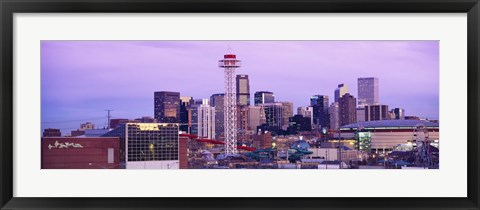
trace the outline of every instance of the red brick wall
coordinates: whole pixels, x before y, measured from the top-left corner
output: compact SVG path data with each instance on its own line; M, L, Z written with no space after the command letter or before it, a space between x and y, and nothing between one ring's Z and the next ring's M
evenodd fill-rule
M47 137L41 139L42 143L41 150L41 169L98 169L107 168L109 169L114 168L116 169L121 168L119 152L120 146L119 137L106 137L84 138L62 137ZM83 148L76 148L71 146L66 148L51 147L49 150L49 145L54 146L56 141L60 144L65 144L66 142L83 145ZM113 163L108 163L108 148L113 148L114 154Z
M182 169L188 169L188 144L189 138L185 137L179 137L179 168Z

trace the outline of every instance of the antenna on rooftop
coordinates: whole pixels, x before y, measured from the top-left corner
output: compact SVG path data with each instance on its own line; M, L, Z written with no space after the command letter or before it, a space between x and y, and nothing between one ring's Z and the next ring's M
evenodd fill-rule
M227 42L227 50L229 54L232 54L232 48L229 42Z
M107 110L107 115L108 123L107 121L108 127L106 128L110 129L110 122L111 116L110 112L114 110L109 109L105 109L106 112Z

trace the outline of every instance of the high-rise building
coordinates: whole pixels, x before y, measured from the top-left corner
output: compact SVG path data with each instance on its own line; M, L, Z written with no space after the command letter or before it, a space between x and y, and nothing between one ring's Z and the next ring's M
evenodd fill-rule
M335 89L334 96L335 98L334 102L338 102L340 97L341 97L347 93L349 93L349 90L347 85L343 84L339 84L337 88Z
M202 105L203 104L203 100L205 99L193 99L193 101L192 105Z
M120 137L120 160L125 162L126 169L179 169L179 128L178 124L170 123L127 123L103 135L102 137Z
M289 119L294 115L293 110L293 102L278 102L282 104L283 108L283 125L282 129L287 130L287 128L289 124Z
M180 92L173 92L161 91L154 93L154 118L158 120L159 123L180 123Z
M317 130L325 127L329 127L329 121L330 121L328 112L329 102L329 97L325 95L312 95L310 99L310 105L312 106L313 110L313 121L316 126Z
M244 106L249 106L250 104L250 92L249 79L248 75L244 75L240 74L241 75L236 75L236 85L237 101L237 105Z
M182 96L184 97L180 97L180 130L188 133L191 125L191 106L192 106L194 102L193 97L187 96Z
M249 125L249 107L244 105L238 105L236 111L237 109L237 124L236 122L237 128L237 138L238 140L243 142L246 139L248 131Z
M309 117L311 121L311 123L309 123L313 126L314 125L313 118L313 107L309 106L307 107L298 107L297 110L297 114L300 115L304 116L305 117Z
M265 123L266 123L264 107L262 106L249 106L248 117L248 130L253 131L253 133L257 133L256 132L257 127Z
M357 107L356 110L356 116L357 114L356 118L357 122L364 122L366 118L365 115L365 107Z
M270 127L277 127L275 128L280 129L283 127L284 123L283 117L284 107L282 103L265 103L267 104L263 104L264 112L265 110L266 125Z
M359 107L363 107L367 105L378 105L379 103L379 82L378 78L373 77L369 77L367 78L358 78L358 105Z
M224 94L222 93L220 94L213 94L210 98L210 106L214 107L215 109L215 139L223 139L224 135Z
M365 121L371 121L384 120L388 120L389 118L388 106L386 105L367 105L363 108L365 108Z
M395 114L393 109L387 113L388 115L388 119L393 120L397 119L396 118Z
M269 103L274 103L275 101L273 92L265 91L257 91L259 92L255 92L254 97L254 102L255 106L262 104Z
M340 127L340 111L339 102L335 102L331 104L329 108L330 122L330 128L333 130L338 130Z
M193 134L197 135L202 138L215 139L215 108L210 106L208 99L204 99L202 105L193 105L191 111L192 115L191 119L192 123L190 131Z
M289 118L289 122L288 131L289 134L297 134L302 131L311 131L312 127L311 125L311 121L309 117L305 117L301 115L294 115L294 116Z
M405 110L401 108L396 108L392 109L393 114L394 112L395 117L394 119L406 120L405 119Z
M347 93L339 99L339 125L341 126L351 124L356 122L356 98L351 95Z

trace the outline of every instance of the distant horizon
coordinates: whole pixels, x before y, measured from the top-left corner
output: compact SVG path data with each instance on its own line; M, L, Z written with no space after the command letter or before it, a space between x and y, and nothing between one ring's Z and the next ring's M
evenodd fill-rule
M159 91L180 92L180 97L187 96L197 99L209 99L212 94L224 93L223 70L217 66L217 62L229 53L228 48L241 60L243 65L236 73L248 75L250 82L250 102L253 106L254 93L260 91L269 91L274 93L276 102L293 102L295 115L297 107L309 105L310 95L328 95L330 105L334 100L334 92L338 84L344 83L349 89L349 93L358 99L357 86L357 79L361 77L377 77L379 81L380 104L388 105L389 109L398 108L405 108L405 115L438 120L439 112L439 41L41 41L41 130L48 128L58 128L65 134L80 127L80 123L91 122L100 128L107 125L106 109L113 109L111 118L122 118L133 119L145 116L153 117L153 93Z

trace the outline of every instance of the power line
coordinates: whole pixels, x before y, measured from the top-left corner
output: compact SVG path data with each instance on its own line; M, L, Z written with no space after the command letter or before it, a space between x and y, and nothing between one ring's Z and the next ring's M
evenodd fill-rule
M59 121L53 121L45 122L41 122L41 124L55 123L59 123L74 122L86 121L95 120L103 119L106 117L99 117L97 118L81 119L75 120Z

